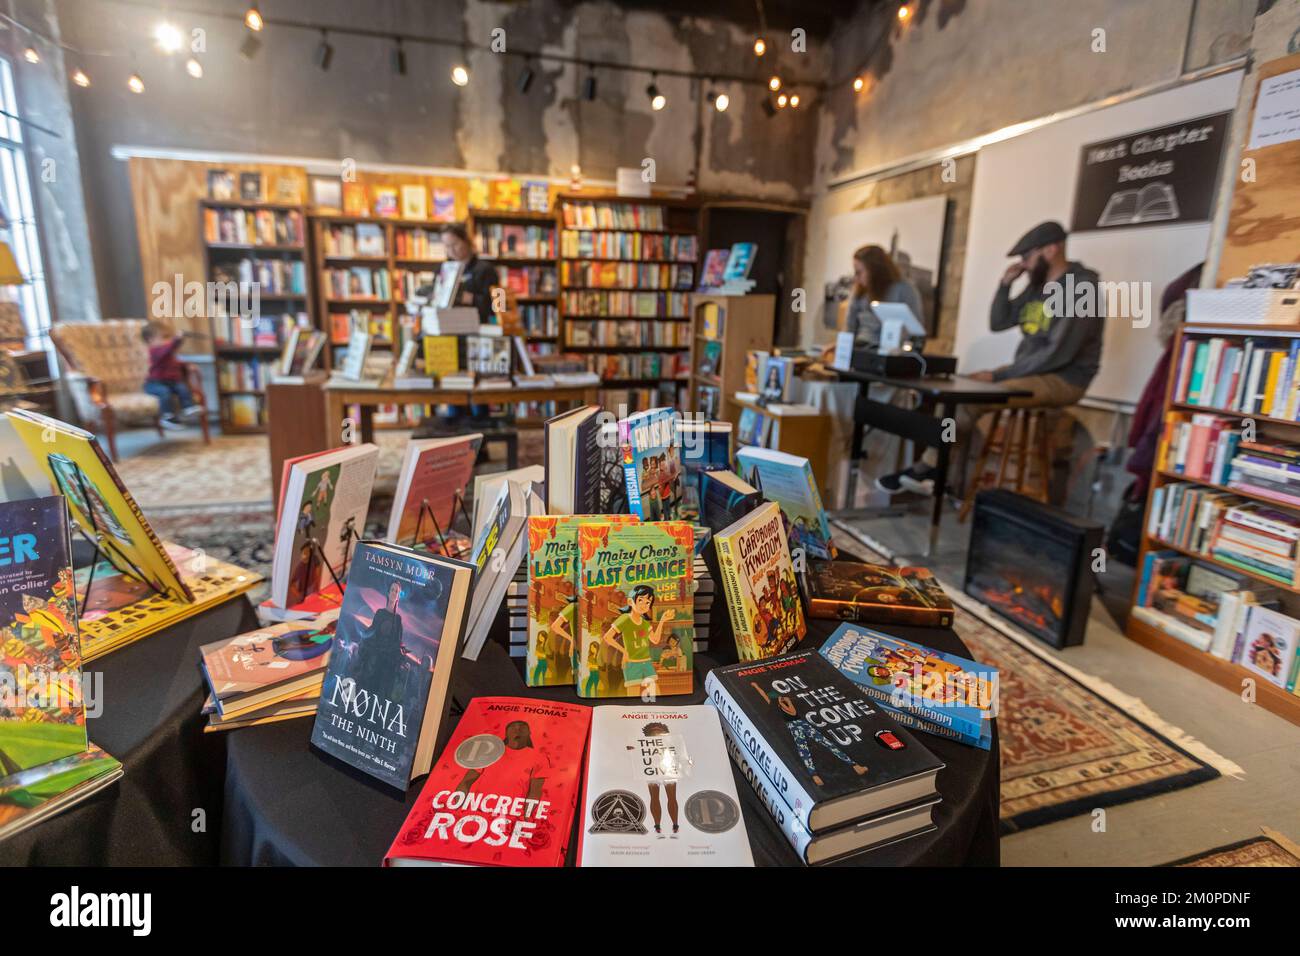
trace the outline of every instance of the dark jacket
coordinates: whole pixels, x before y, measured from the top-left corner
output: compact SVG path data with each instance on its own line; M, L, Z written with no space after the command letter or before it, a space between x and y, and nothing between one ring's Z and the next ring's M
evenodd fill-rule
M468 292L473 297L472 305L478 310L481 322L486 323L492 318L492 303L491 288L501 284L495 265L474 255L464 266L460 281L460 290L462 294ZM463 304L458 300L457 305Z

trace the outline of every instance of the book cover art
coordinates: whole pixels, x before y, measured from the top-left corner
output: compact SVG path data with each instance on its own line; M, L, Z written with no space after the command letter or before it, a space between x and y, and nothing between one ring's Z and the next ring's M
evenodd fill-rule
M472 569L464 563L375 542L359 543L348 577L312 735L312 743L325 752L400 789L429 766L439 726L446 714L451 666L462 635Z
M701 272L701 276L698 289L702 292L718 288L723 285L730 255L730 249L712 249L707 251Z
M450 189L436 187L432 190L433 202L433 211L432 220L440 222L450 222L456 220L455 192Z
M67 517L63 497L54 496L0 503L0 615L0 784L12 775L86 750L87 739L81 681L81 656Z
M756 254L757 244L741 242L732 245L724 274L724 280L728 282L743 280L747 278Z
M803 651L761 661L718 667L709 673L705 689L733 733L801 822L814 833L933 792L933 776L943 765L911 735L880 709L864 692L815 651ZM849 804L849 800L909 779L917 781L913 789L891 788L891 796L872 806Z
M594 709L580 832L579 866L750 866L754 863L717 712L711 706L656 707L606 705Z
M350 217L368 217L370 213L366 186L362 183L352 182L344 182L342 186L343 200L343 214Z
M472 699L383 861L388 866L456 864L499 866L555 867L564 865L577 804L592 709L586 706L522 698L485 697Z
M618 423L629 511L648 523L678 518L683 495L681 466L675 426L676 413L670 408L663 407L636 414Z
M898 567L846 561L814 560L808 561L804 579L808 600L809 617L871 623L942 627L952 626L953 606L931 571L923 567Z
M49 477L53 487L66 498L69 517L93 540L100 536L100 546L114 566L131 573L168 598L181 602L191 602L193 595L93 434L33 412L11 410L7 417L24 445Z
M0 779L0 841L5 839L83 800L122 777L122 764L93 743L89 743L86 747L75 753Z
M219 706L222 701L265 690L323 672L327 667L339 610L325 612L315 620L282 622L200 647L201 664L211 691Z
M1300 622L1282 613L1260 606L1251 607L1242 641L1240 663L1246 669L1283 688L1287 687L1300 640Z
M957 734L966 742L976 744L990 733L989 721L996 716L998 669L846 622L840 625L822 645L818 653L889 711L902 711Z
M740 659L749 661L783 654L806 635L807 630L780 509L774 502L767 502L714 536L720 575Z
M574 663L576 659L577 561L577 517L560 515L550 516L535 515L528 518L528 619L529 631L525 678L528 686L574 685Z
M682 516L693 519L700 517L701 501L701 475L706 471L716 469L729 469L731 465L731 423L726 421L693 421L683 420L678 428L683 491Z
M830 560L835 556L828 520L810 463L807 458L763 448L742 448L737 454L739 473L766 498L779 504L789 524L790 550L801 549L807 556Z
M459 557L469 548L465 535L453 536L452 527L458 514L457 499L459 494L462 505L467 498L475 464L482 441L482 434L475 433L448 439L412 440L407 445L389 520L388 537L389 542L438 550L441 546L436 533L440 530L455 552L449 556ZM452 537L457 537L464 547L459 547Z
M693 691L694 622L693 571L693 527L684 521L616 526L604 522L579 525L578 611L579 659L577 692L583 697L665 696Z

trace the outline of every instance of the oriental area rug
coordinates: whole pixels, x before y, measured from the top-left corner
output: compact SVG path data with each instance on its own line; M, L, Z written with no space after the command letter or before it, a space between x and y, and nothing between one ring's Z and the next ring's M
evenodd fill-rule
M1189 751L1206 749L1167 726L1133 699L1118 700L1118 691L1103 697L1088 678L1033 647L1033 638L1015 639L1010 626L994 625L991 612L947 583L945 589L955 606L954 628L977 661L998 667L1000 678L1000 705L998 724L1001 764L1000 817L1005 834L1205 782L1221 776L1210 760ZM890 562L861 532L846 523L834 522L835 528L854 540L840 539L843 545L878 563Z
M1209 850L1165 865L1179 867L1220 868L1251 867L1300 867L1300 846L1281 833L1264 827L1262 836Z

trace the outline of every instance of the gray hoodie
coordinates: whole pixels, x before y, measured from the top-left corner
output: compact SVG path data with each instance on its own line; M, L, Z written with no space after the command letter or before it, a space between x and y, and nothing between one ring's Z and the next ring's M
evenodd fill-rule
M1045 300L1050 297L1052 282L1042 287L1029 287L1011 299L1009 285L1000 285L990 309L990 327L994 333L1019 326L1022 336L1012 363L994 373L995 380L1000 381L1033 375L1054 374L1076 387L1086 388L1095 376L1100 365L1104 320L1104 298L1094 286L1091 302L1095 307L1090 315L1053 316ZM1066 273L1057 282L1066 290L1074 290L1076 297L1083 284L1099 282L1099 274L1078 262L1068 262Z

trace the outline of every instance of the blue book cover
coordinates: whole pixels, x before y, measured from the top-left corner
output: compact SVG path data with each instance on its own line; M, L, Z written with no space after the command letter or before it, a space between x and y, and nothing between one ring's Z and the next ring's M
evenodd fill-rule
M403 791L411 780L429 771L447 711L451 671L464 630L469 591L474 572L471 564L397 546L370 541L358 544L350 568L311 739L318 749Z
M677 441L676 412L669 407L661 407L635 414L619 422L619 434L629 511L646 522L677 519L681 514L683 495L682 469Z
M792 552L801 547L808 556L827 559L835 558L827 517L808 459L769 449L746 447L737 452L740 476L761 492L763 497L779 504L789 525L789 544Z
M997 668L897 638L857 624L841 624L821 646L820 654L869 696L892 711L907 713L922 721L953 731L964 742L977 744L988 732L986 726L996 713Z

